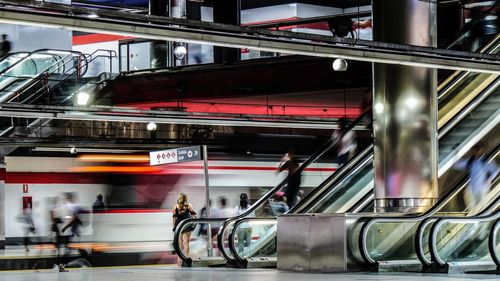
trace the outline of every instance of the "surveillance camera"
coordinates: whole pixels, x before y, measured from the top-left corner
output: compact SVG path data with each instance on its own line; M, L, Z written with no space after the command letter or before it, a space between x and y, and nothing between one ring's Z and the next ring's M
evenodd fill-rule
M76 147L71 147L70 149L70 153L73 154L77 154L78 151Z
M336 58L338 59L335 59L332 65L333 69L336 71L346 71L348 66L348 64L346 60L341 58Z

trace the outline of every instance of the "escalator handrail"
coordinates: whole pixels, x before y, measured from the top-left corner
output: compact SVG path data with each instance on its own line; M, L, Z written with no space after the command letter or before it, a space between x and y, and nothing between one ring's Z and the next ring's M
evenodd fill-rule
M417 256L421 263L424 265L430 266L432 264L432 260L427 259L425 255L423 245L424 247L424 232L430 224L434 224L438 220L441 218L448 218L446 217L429 217L420 222L416 230L415 239L415 248ZM480 211L476 216L484 216L491 213L493 210L493 204L489 204L486 208ZM467 187L470 181L468 178L462 181L459 185L463 185L463 189Z
M226 226L230 224L231 222L240 218L246 217L251 214L259 207L263 204L267 202L269 198L275 194L278 191L282 190L287 183L287 180L290 175L288 175L287 178L283 179L279 184L269 191L263 196L247 210L241 214L231 218L227 218L227 220L222 226L219 230L217 238L218 246L221 253L227 261L231 260L231 259L224 250L223 243L223 234ZM310 164L315 161L336 144L336 140L329 139L326 143L322 146L305 161L304 161L292 175L298 173L302 173L305 168ZM358 116L355 120L349 124L346 130L351 130L355 127L359 125L364 119L368 112L365 112Z
M276 221L277 217L264 218L262 217L258 218L252 217L253 218L247 217L243 217L245 218L236 219L238 220L234 221L234 225L229 235L228 240L228 246L230 250L230 251L238 262L243 263L245 262L245 258L244 258L239 255L237 250L235 246L235 238L238 227L246 221ZM227 261L231 261L233 260L229 260Z
M175 229L174 233L173 246L176 253L179 257L180 258L189 265L192 263L192 259L189 257L185 256L179 244L179 239L181 234L181 230L189 223L193 223L198 224L205 223L207 224L217 222L223 222L227 219L225 218L198 218L194 219L186 219L180 222ZM212 243L212 237L207 237L208 241L208 243Z
M43 54L47 54L55 56L58 54L50 53L49 52L49 51L56 52L75 53L81 53L79 52L70 50L50 49L39 49L28 53L28 55L24 57L5 69L1 71L0 72L0 76L2 76L8 71L15 67L19 64L25 61L31 57L36 54L42 53Z
M360 163L365 162L367 158L372 157L373 144L371 144L366 148L360 152L346 164L342 166L320 184L317 188L322 190L314 193L324 193L323 187L328 186L334 186L333 189L328 190L328 193L333 192L340 188L337 183L343 180L355 170L360 168ZM293 207L284 214L288 214L299 213L305 209L311 208L310 204L316 204L318 200L323 198L318 196L313 196L311 192ZM246 217L248 216L239 218L235 217L228 220L227 224L222 227L220 233L223 234L226 230L225 228L231 224L229 223L234 223L235 225L231 231L228 238L230 246L231 244L231 239L234 240L236 225L239 222L248 219L276 219L276 217L257 218L253 217ZM231 252L240 263L245 261L234 251L236 250L229 247ZM232 261L232 259L225 253L228 261ZM222 249L221 252L226 251Z
M485 215L468 217L464 218L450 217L441 217L435 222L431 228L429 238L429 248L432 260L436 265L441 266L446 265L446 261L443 260L439 254L437 242L437 238L439 231L444 224L449 222L458 223L465 223L463 224L472 223L478 223L489 222L500 218L500 211L496 211ZM490 209L496 209L500 204L500 195L487 207Z
M474 110L487 98L492 94L493 94L500 84L500 76L494 80L485 90L470 102L461 110L459 114L455 116L452 120L448 121L438 133L438 136L441 137L445 135L458 123L468 116Z
M498 235L500 231L500 219L497 219L497 220L493 225L490 232L488 244L490 254L497 267L500 267L500 255L497 254L496 247L496 243Z
M457 71L450 75L451 79L447 79L442 82L445 85L440 85L438 86L438 90L440 90L438 94L438 100L442 99L446 97L447 97L450 92L451 88L458 83L459 83L471 72L463 71ZM485 46L480 49L478 53L486 53L490 54L495 45L499 40L500 42L500 34L490 40Z
M424 232L430 224L433 224L442 217L430 217L423 220L419 225L416 232L415 239L415 248L417 256L420 261L423 265L429 266L432 264L432 260L427 259L425 255L423 245L424 247ZM483 216L491 213L492 209L491 210L492 205L490 203L490 206L482 211L475 216ZM467 186L469 182L467 179L463 185Z
M45 68L45 71L41 71L39 74L29 80L33 81L39 81L50 78L46 78L54 73L58 73L60 70L62 68L63 73L59 73L61 75L70 75L79 70L77 65L77 68L73 67L66 69L66 65L73 63L72 59L76 54L68 54L62 58L60 55L55 63ZM25 85L20 89L15 92L24 92L30 89L36 85L36 83L33 83ZM43 91L49 85L45 85L41 87L35 92ZM69 77L65 77L64 79L58 81L58 84L66 80ZM52 69L52 71L48 72L49 69ZM81 57L81 54L78 56ZM52 67L57 66L54 68Z
M376 261L370 257L367 249L368 231L374 223L392 223L397 222L404 223L415 222L419 222L434 215L437 211L447 204L453 198L466 187L463 185L457 185L449 190L428 210L424 213L412 216L387 216L372 218L367 218L368 220L363 223L358 239L358 247L359 247L361 256L366 263L372 265L376 264ZM499 152L500 144L494 149L493 155L495 155Z

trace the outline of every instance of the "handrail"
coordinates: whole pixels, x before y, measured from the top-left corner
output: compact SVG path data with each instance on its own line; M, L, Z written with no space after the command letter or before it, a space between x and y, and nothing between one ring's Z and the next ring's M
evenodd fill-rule
M29 54L25 57L24 57L10 66L0 72L0 76L2 76L8 71L15 67L19 64L25 61L35 54L41 53L42 54L54 55L54 56L59 54L53 52L66 53L80 53L80 52L68 50L50 49L40 49L27 53Z
M465 118L469 116L470 112L477 108L482 102L497 90L498 86L500 86L500 77L493 82L478 96L464 108L460 112L456 117L446 123L446 126L437 133L440 138L450 131L454 126Z
M217 237L218 247L221 253L226 260L230 261L231 259L224 250L223 243L223 235L219 235L224 233L226 226L230 224L233 221L240 218L246 217L251 214L259 207L264 203L273 195L280 190L286 185L288 178L283 179L277 186L269 191L263 196L246 211L240 215L230 218L223 224L219 230L219 234ZM330 139L328 142L319 149L304 162L300 165L298 169L294 171L292 175L296 173L300 173L311 163L315 161L325 153L325 152L330 150L336 143L336 141ZM352 122L349 125L346 130L351 130L360 123L368 113L366 112L362 114Z
M77 54L79 59L82 59L83 65L79 62L76 67L72 67L60 74L63 75L68 75L59 81L56 86L68 80L75 71L78 72L78 76L84 76L88 70L89 64L98 58L104 57L110 59L110 71L112 71L112 64L111 59L116 56L116 51L112 50L98 49L93 52L94 53L88 54L81 53L75 51L75 54ZM49 73L41 73L36 77L32 80L41 79L40 76L45 75L50 75L57 72L62 67L69 63L74 62L71 60L66 60L65 61L63 57L64 64L55 69ZM45 85L36 91L38 92L42 91L50 85ZM21 91L26 91L36 84L31 84ZM110 55L94 55L99 52L106 52ZM80 70L84 69L84 71ZM53 85L50 86L53 87Z
M320 190L314 193L324 194L326 190L324 188L328 186L334 186L333 190L328 190L329 192L335 192L340 187L336 184L344 179L351 174L353 170L359 169L361 163L367 161L365 160L374 154L370 154L373 148L373 144L371 144L350 161L346 164L342 166L319 185L316 189ZM295 213L299 213L306 209L311 208L310 204L315 204L318 200L318 196L312 195L312 191L298 203L288 211L285 214ZM276 219L276 217L258 218L241 217L239 218L236 217L228 220L227 225L222 225L220 232L222 234L226 231L226 227L231 223L235 224L240 221L247 219ZM245 261L238 256L234 250L229 247L231 252L239 262ZM223 256L228 257L227 261L233 261L227 254ZM229 238L232 234L236 226L233 226L233 230L229 233ZM225 249L219 246L220 251L225 253Z
M438 230L446 223L451 222L467 224L472 223L476 223L489 222L500 218L500 211L496 211L496 212L485 215L465 218L447 217L439 218L435 224L431 228L429 238L429 244L430 252L432 259L436 264L443 267L446 263L439 254L439 251L437 247L437 240ZM492 209L496 209L500 204L500 197L497 197L488 207Z
M186 219L180 222L177 226L174 232L174 235L173 246L176 253L186 264L191 265L192 261L191 257L186 257L183 252L179 244L179 240L181 232L186 224L194 222L193 223L197 224L202 223L206 223L208 224L214 222L222 222L226 220L226 218L215 218L209 219L211 218L202 219L198 218L196 219ZM207 237L209 243L212 243L212 239L211 237Z
M497 253L496 248L496 243L498 235L500 231L500 219L498 219L493 225L490 232L489 239L488 247L489 247L490 254L497 267L500 267L500 257Z
M463 186L463 184L449 190L440 198L436 204L435 204L428 210L422 214L416 215L411 217L407 216L403 217L399 216L387 216L374 218L370 218L362 225L358 241L358 247L359 247L361 256L366 263L372 265L376 264L376 261L370 257L367 248L368 231L375 223L396 222L406 223L413 222L418 222L423 220L431 216L448 203L453 198L466 187ZM499 151L500 145L498 146L493 154L496 155Z
M43 71L34 77L29 79L32 81L40 81L45 79L44 76L49 76L60 71L61 67L63 72L59 74L65 75L72 71L79 71L79 65L76 69L72 67L66 69L66 64L74 63L73 59L76 54L78 57L82 57L82 54L78 52L69 54L63 57L59 57L55 63L48 67L46 67L46 71ZM20 89L15 92L24 92L35 86L37 84L27 84ZM35 92L43 91L49 85L44 85ZM59 84L66 79L67 77L64 79L59 81ZM49 69L52 69L52 71L48 72ZM57 65L54 69L53 67Z
M434 223L442 217L429 217L425 219L418 225L415 236L415 248L417 256L420 261L423 265L429 266L432 264L432 260L430 260L426 257L423 246L424 246L424 234L425 230L429 225ZM493 211L492 208L492 203L489 206L477 214L476 216L483 216L489 214ZM464 186L464 189L468 185L470 180L468 179L461 182L460 185Z
M276 217L270 218L251 218L245 217L234 221L234 225L228 237L228 246L231 252L234 256L238 262L242 263L245 262L245 259L241 257L238 253L237 249L235 247L235 241L236 231L240 225L244 223L246 221L272 221L276 222Z

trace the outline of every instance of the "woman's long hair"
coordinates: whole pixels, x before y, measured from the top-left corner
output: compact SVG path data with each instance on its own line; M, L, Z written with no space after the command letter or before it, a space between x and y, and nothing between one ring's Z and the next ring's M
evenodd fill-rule
M188 203L187 199L187 195L183 193L180 193L177 200L177 209L180 211L184 210Z
M242 193L240 196L240 210L245 210L249 208L248 195L246 193Z

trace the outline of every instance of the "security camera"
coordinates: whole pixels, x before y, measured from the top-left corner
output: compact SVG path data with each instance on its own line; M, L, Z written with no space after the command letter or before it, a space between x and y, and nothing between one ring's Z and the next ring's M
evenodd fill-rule
M338 59L335 59L332 65L334 71L345 71L347 70L348 64L346 60L341 58L336 58Z
M76 147L71 147L70 149L70 153L73 154L77 154L78 151Z

